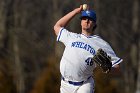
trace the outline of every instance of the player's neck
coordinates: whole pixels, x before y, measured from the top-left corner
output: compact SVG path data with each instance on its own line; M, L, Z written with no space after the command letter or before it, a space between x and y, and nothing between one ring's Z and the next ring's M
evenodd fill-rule
M87 36L92 36L93 35L93 31L90 31L82 30L82 34L86 35Z

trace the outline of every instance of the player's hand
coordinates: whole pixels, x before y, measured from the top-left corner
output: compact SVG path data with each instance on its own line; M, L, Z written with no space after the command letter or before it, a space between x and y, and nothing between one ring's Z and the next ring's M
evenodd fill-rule
M79 12L80 14L83 9L81 4L80 7L75 9L74 11L78 14Z

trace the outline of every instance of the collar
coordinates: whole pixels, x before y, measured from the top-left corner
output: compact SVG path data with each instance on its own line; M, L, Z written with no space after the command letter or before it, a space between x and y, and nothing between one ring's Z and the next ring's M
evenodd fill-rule
M87 38L100 37L97 35L92 35L88 36L82 33L81 35Z

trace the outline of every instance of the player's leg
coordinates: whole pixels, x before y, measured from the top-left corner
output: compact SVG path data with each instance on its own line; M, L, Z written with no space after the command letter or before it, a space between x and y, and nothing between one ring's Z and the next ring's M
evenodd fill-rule
M79 88L77 91L77 93L94 93L94 81L92 77L89 79L80 87Z

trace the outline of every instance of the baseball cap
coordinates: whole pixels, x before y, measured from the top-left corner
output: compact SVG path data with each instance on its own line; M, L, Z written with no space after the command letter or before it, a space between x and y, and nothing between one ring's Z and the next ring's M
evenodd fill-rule
M96 14L94 10L85 10L83 11L82 11L80 19L84 18L82 17L87 17L92 19L92 20L96 22Z

